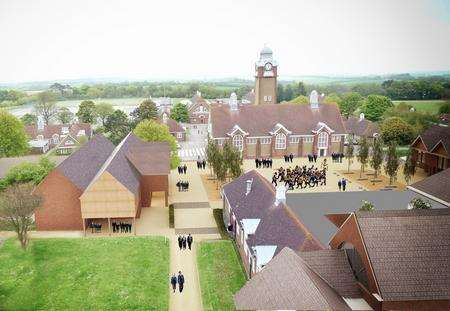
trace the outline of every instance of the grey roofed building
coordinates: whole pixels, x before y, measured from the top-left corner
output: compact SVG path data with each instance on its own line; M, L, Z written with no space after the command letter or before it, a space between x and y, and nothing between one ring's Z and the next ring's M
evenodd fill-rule
M444 301L450 299L450 209L445 209L383 211L359 212L355 213L365 246L383 301ZM429 309L442 310L444 309L436 307Z
M115 147L108 139L101 134L97 134L77 151L72 154L55 168L69 179L75 186L84 191L96 175L113 151Z
M444 205L450 208L450 167L448 169L428 177L407 187L408 189Z
M294 251L288 248L284 248L274 259L266 265L262 271L257 274L244 285L234 296L235 305L238 310L246 309L257 310L352 310L335 288L333 288L328 280L320 275L310 264ZM347 261L339 261L339 263L344 265L343 269L352 272ZM355 279L350 275L351 281Z
M349 214L358 210L361 206L363 200L369 201L373 203L376 210L393 210L402 208L407 209L410 201L416 197L427 198L411 191L357 191L355 192L337 192L315 193L287 193L286 198L286 203L297 216L308 228L317 239L324 245L328 245L328 243L338 229L334 224L327 219L326 215L333 214ZM431 202L434 208L444 208L447 207L437 202Z

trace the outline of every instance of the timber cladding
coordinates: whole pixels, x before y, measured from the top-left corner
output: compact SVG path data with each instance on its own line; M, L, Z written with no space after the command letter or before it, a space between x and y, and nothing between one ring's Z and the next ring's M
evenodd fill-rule
M116 218L127 217L132 218L136 216L136 200L135 195L113 177L109 172L104 171L94 183L90 185L80 197L81 205L81 213L83 218Z
M83 226L80 207L80 202L79 198L82 193L74 184L57 169L52 171L36 189L36 193L43 197L43 205L35 211L35 219L37 230L43 231L62 230L83 230Z

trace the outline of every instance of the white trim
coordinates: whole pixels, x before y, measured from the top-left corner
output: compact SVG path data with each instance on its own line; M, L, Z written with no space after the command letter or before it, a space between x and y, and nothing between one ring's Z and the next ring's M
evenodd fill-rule
M448 207L450 207L450 202L447 202L432 195L426 192L420 190L411 186L407 186L407 189L411 189L410 190L426 197L431 199Z
M277 134L277 132L281 129L283 129L287 134L291 134L292 132L288 130L285 126L280 123L277 123L274 128L274 129L277 128L276 130L272 130L271 132L268 132L273 135Z
M318 130L312 130L313 133L319 133L323 128L327 129L330 133L334 133L335 131L330 128L326 123L322 122L318 122L317 125L320 126Z
M236 124L237 125L234 125L231 132L226 134L229 136L234 136L235 132L238 131L239 131L245 136L249 135L249 133L245 132L240 126Z

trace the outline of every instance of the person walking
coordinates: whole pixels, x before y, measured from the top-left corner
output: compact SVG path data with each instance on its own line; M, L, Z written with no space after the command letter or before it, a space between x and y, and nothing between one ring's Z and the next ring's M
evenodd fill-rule
M186 174L187 170L187 168L186 163L183 167L183 173Z
M193 238L190 233L187 238L187 241L189 250L191 250L191 247L193 242Z
M338 186L340 192L341 190L342 182L340 178L338 181Z
M184 286L184 282L185 282L183 274L182 274L180 270L178 276L177 282L178 281L179 292L181 293L183 290Z
M186 248L187 240L185 236L183 236L182 241L183 250L187 249Z
M179 234L178 239L178 245L180 250L182 250L182 238Z
M171 278L170 281L172 286L173 292L174 293L176 292L177 278L176 274L174 273Z
M343 178L342 181L342 190L345 191L346 191L346 184L347 182L345 178Z

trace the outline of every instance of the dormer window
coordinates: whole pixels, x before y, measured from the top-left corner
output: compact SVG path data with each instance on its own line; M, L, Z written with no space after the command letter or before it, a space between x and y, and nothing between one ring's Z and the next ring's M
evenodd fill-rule
M86 134L84 128L83 130L79 130L78 134L76 135L79 136L85 136Z
M69 132L69 128L65 126L64 125L61 129L62 134L68 134Z
M59 135L58 134L54 134L52 137L53 142L54 144L58 144L59 142Z
M44 140L44 139L43 135L37 135L36 139L39 140Z
M280 133L276 135L275 142L275 149L286 149L286 135L284 133Z

